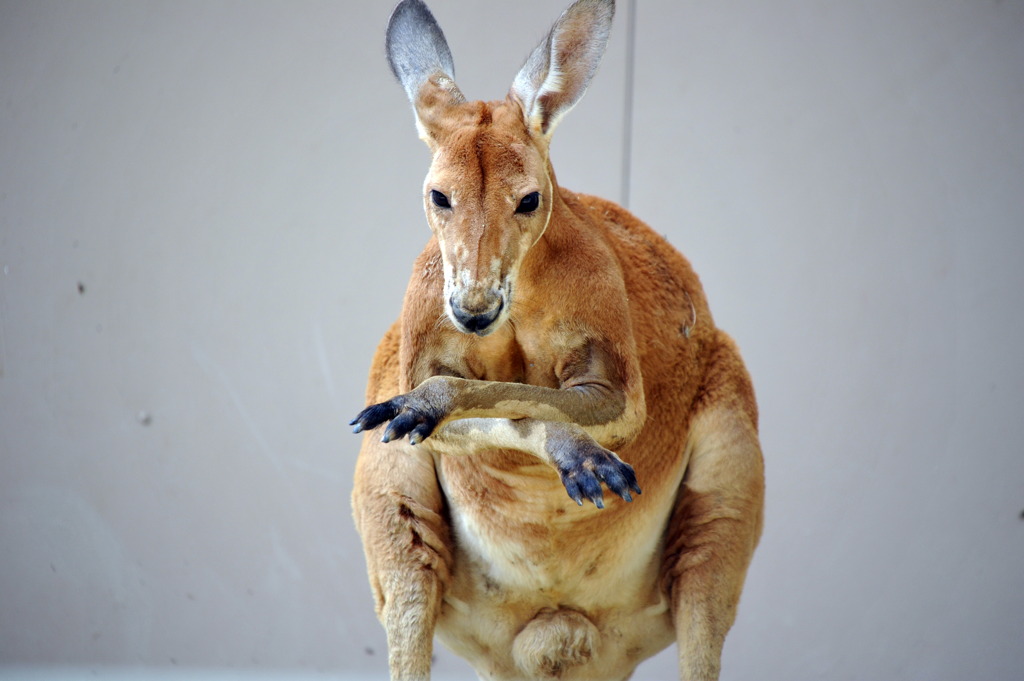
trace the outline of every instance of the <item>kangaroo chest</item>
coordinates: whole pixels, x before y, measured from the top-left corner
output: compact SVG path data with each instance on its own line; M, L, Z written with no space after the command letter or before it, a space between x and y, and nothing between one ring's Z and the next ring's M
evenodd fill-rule
M468 378L499 382L519 383L551 388L561 387L561 377L575 365L586 363L593 340L577 330L567 328L571 323L536 319L518 321L508 324L486 337L467 336L454 331L423 356L432 358L428 365L423 359L412 383L417 384L431 375L442 373L450 373Z

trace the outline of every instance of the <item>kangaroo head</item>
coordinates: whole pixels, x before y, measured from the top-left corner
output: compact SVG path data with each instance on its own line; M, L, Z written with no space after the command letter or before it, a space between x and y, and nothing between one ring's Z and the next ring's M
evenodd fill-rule
M418 131L432 152L432 162L423 187L426 217L439 245L444 266L444 306L453 324L462 332L486 335L499 328L510 315L516 279L528 250L542 237L549 224L556 199L556 185L548 154L551 133L560 119L583 95L604 52L614 8L613 0L579 0L561 15L547 36L528 58L503 102L467 102L454 82L452 60L445 38L427 7L419 0L405 0L394 10L387 31L387 52L391 68L404 87L414 109Z

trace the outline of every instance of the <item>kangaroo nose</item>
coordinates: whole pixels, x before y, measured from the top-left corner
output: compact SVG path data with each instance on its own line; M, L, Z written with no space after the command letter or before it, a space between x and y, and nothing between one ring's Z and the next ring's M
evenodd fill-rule
M479 306L468 306L464 304L459 304L453 299L451 303L451 309L457 325L461 327L463 331L483 336L493 330L493 325L499 316L504 306L503 297L499 295L488 309L481 310Z

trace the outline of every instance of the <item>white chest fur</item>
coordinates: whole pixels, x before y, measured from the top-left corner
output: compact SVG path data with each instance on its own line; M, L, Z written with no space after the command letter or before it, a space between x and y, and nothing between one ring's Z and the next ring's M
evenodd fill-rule
M658 585L661 528L652 526L668 513L631 513L639 507L612 498L604 511L589 505L578 507L566 496L561 484L545 463L509 471L488 469L494 483L515 489L515 502L490 504L455 489L446 490L456 546L455 567L438 630L446 644L480 668L491 669L491 679L523 678L512 653L518 634L544 613L570 612L593 625L594 634L588 662L572 669L583 678L626 678L637 662L670 642L673 635L667 601ZM621 533L606 521L618 514L623 521ZM607 535L610 526L615 538L589 536L600 527ZM441 475L442 489L455 483Z

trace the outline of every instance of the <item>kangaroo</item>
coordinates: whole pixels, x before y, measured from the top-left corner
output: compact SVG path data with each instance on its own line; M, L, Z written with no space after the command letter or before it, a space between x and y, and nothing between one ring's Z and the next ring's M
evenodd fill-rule
M734 620L745 575L762 528L763 472L753 387L733 340L715 326L699 280L685 258L650 228L615 203L559 188L548 154L552 131L584 94L604 52L614 11L614 0L579 0L565 11L526 61L504 101L467 101L455 83L451 54L439 25L421 0L403 0L392 13L386 36L387 60L413 106L418 132L433 154L422 197L432 236L414 266L399 318L386 333L372 361L365 408L351 423L363 436L352 497L355 521L363 542L377 615L386 629L392 680L429 679L434 635L470 662L482 679L627 680L639 662L677 641L682 680L718 679L723 641ZM382 436L368 432L386 424Z

